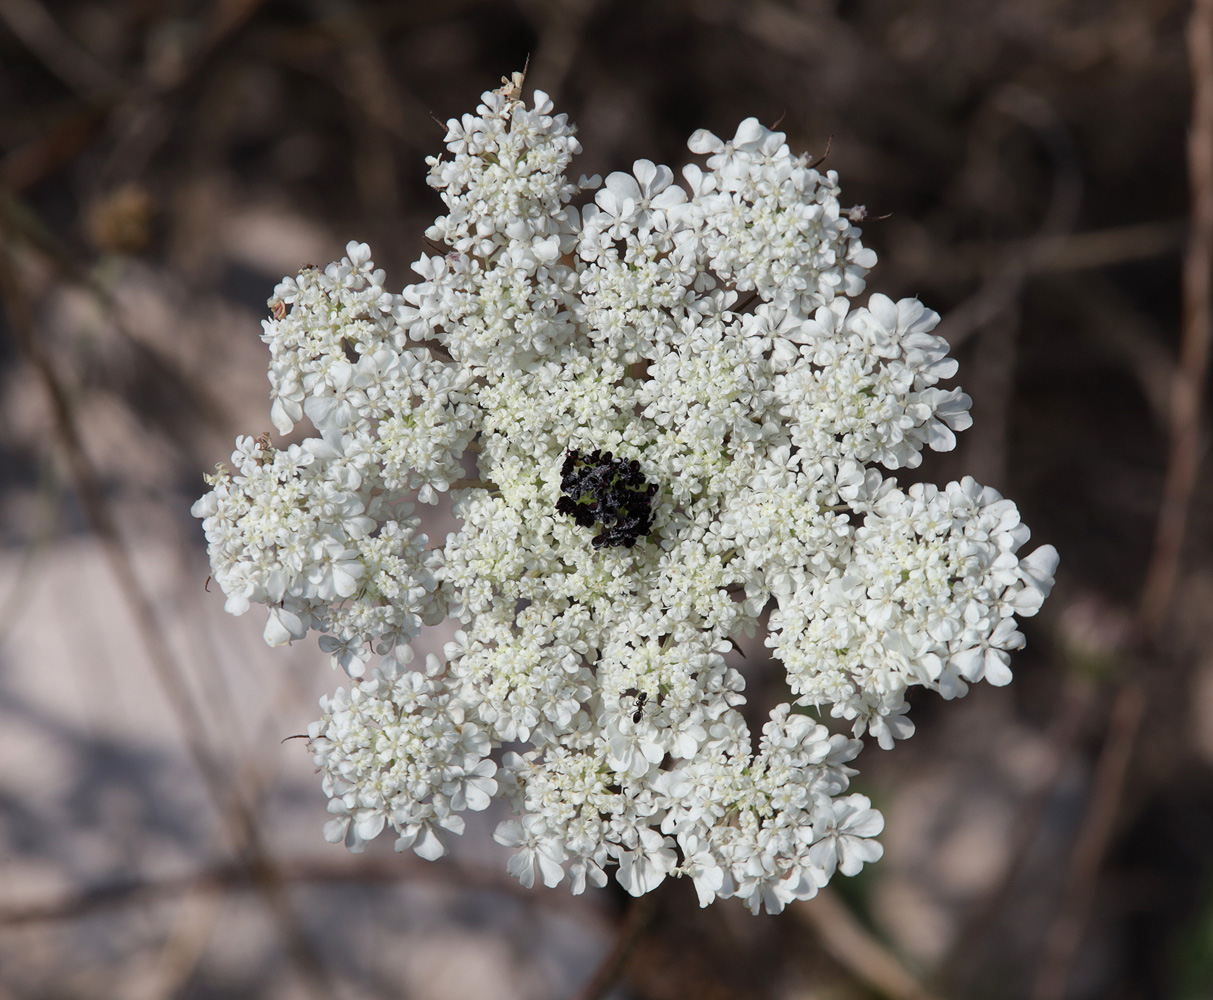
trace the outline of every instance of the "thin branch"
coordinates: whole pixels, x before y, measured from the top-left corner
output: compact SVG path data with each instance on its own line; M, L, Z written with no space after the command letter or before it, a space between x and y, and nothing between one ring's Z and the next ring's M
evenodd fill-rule
M106 111L103 107L83 102L57 116L42 133L6 153L0 160L0 188L11 195L21 192L37 183L54 171L63 167L80 154L101 135L106 123Z
M1189 236L1183 271L1183 320L1179 361L1172 380L1169 453L1155 537L1137 617L1138 642L1145 650L1155 645L1164 632L1172 607L1201 450L1201 424L1213 321L1211 286L1213 279L1213 0L1194 0L1187 28L1187 41L1194 92L1192 118L1188 139L1188 164L1191 201ZM1114 831L1132 753L1145 710L1146 696L1140 681L1130 681L1119 690L1109 719L1108 734L1098 763L1092 789L1071 856L1060 906L1048 933L1034 991L1035 1000L1062 1000L1066 994L1073 963L1088 923L1099 873Z
M584 914L584 905L571 895L539 895L496 868L479 868L449 861L421 862L395 855L380 858L335 852L333 858L278 858L278 872L285 884L298 885L426 883L501 893L547 908ZM0 927L20 927L72 919L100 912L172 898L192 892L235 890L255 890L259 888L247 865L227 860L205 869L175 877L138 878L90 887L54 901L0 905Z
M395 145L391 140L406 141L411 130L399 86L379 45L379 36L371 27L361 9L342 0L325 0L320 6L325 13L336 14L349 8L359 16L332 19L331 23L338 37L338 49L344 69L335 79L347 100L352 118L362 124L355 131L360 145L354 158L356 183L366 212L385 222L398 216L402 199Z
M1183 327L1179 362L1173 379L1170 451L1152 556L1146 576L1140 614L1145 637L1155 639L1166 624L1179 571L1185 531L1201 452L1200 429L1213 319L1210 284L1213 277L1213 0L1195 0L1186 33L1194 88L1192 119L1188 139L1188 165L1192 204L1188 246L1183 268Z
M532 1L521 3L521 8L532 24L539 40L533 58L529 59L526 71L528 87L538 88L553 96L559 96L570 71L576 63L588 22L598 4L598 0L549 0L541 3Z
M1114 266L1178 254L1183 247L1188 228L1187 219L1173 219L1060 234L1049 237L1048 253L1037 253L1039 235L1025 238L963 242L949 247L931 245L903 258L899 263L904 279L912 283L943 274L950 281L971 281L980 278L1006 260L1021 260L1028 276L1102 270Z
M1010 425L1020 326L1020 303L1013 299L1004 303L1003 308L982 328L973 352L974 357L966 381L974 389L973 396L981 400L981 418L971 430L966 443L966 467L977 482L999 484L1006 482L1008 446L1011 435Z
M41 61L45 67L67 85L86 97L93 98L121 89L121 82L113 73L63 31L43 6L35 0L0 0L0 18L9 28Z
M1098 353L1118 363L1139 385L1157 425L1164 428L1169 424L1175 361L1171 349L1166 345L1161 326L1153 317L1135 305L1113 278L1098 272L1072 278L1066 283L1057 285L1058 290L1074 297L1067 307L1081 311L1083 319L1079 330Z
M184 676L184 671L167 640L156 609L139 580L132 557L108 503L99 475L85 451L73 403L51 360L35 337L30 305L10 258L12 248L7 227L0 226L0 287L10 328L19 349L33 369L51 405L57 442L62 449L75 492L134 619L141 640L158 681L183 732L185 743L238 853L244 855L251 875L262 889L308 988L320 999L334 996L329 978L308 939L263 844L254 814L228 780L226 769L212 757L205 723Z
M1074 957L1085 931L1101 867L1114 831L1130 759L1145 707L1145 695L1140 683L1129 683L1119 690L1109 721L1109 732L1098 762L1089 800L1069 863L1061 897L1063 902L1050 927L1033 994L1034 1000L1061 1000L1065 996Z
M129 985L117 992L132 1000L164 1000L181 995L203 958L206 946L223 909L225 895L212 887L194 886L180 900L165 939L155 955L135 957L136 969L128 978Z
M55 534L63 501L64 486L49 455L42 457L37 498L37 520L31 536L26 543L17 567L12 586L7 595L0 599L0 646L4 641L8 632L33 594L32 582L38 571L40 561Z
M1093 707L1093 689L1089 684L1071 680L1051 727L1049 742L1051 749L1046 771L1037 789L1020 808L1012 827L1010 841L1012 845L999 878L975 907L938 967L935 977L944 989L963 996L969 972L983 954L982 948L1010 897L1026 864L1050 805L1054 800L1079 736Z
M23 244L37 251L56 271L62 280L88 293L104 311L114 330L156 377L167 382L179 397L193 406L211 427L223 426L224 416L218 404L209 393L186 378L176 362L132 330L123 315L123 309L115 294L95 275L77 263L59 239L25 201L15 197L0 185L0 231L6 231L20 239Z
M819 892L813 899L793 904L792 909L802 921L810 925L827 951L857 980L887 1000L935 1000L933 996L891 951L866 930L834 890L827 887Z
M1154 543L1137 618L1139 644L1148 649L1158 641L1167 623L1179 574L1188 516L1200 460L1203 401L1213 323L1211 284L1213 277L1213 0L1195 0L1186 30L1194 93L1192 119L1188 139L1188 168L1192 204L1188 246L1183 266L1183 323L1180 356L1172 381L1169 453ZM1035 1000L1061 1000L1066 994L1073 963L1087 926L1100 868L1113 834L1132 752L1147 701L1140 681L1126 683L1117 694L1087 807L1074 845L1060 905L1048 933L1034 991Z
M602 1000L621 977L641 935L650 926L656 911L656 892L648 892L632 902L620 927L614 944L583 988L576 995L574 1000Z
M1071 134L1062 118L1043 96L1017 84L1011 84L999 91L990 102L992 110L1010 115L1034 130L1054 161L1054 176L1050 203L1037 231L1029 240L1015 246L1004 260L993 265L981 287L971 296L953 309L938 331L954 349L1005 311L1021 294L1028 275L1054 256L1072 231L1077 219L1083 184L1079 157Z

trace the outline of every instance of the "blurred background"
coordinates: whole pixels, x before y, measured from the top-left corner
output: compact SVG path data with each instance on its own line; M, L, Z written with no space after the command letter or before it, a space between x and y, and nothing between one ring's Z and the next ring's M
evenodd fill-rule
M1213 29L1207 7L1177 0L460 0L357 3L347 0L0 0L0 834L0 998L573 998L617 947L633 942L615 998L1196 998L1213 996L1213 536L1205 397L1213 159L1198 167L1193 198L1186 135L1213 150ZM689 133L702 126L725 136L753 115L841 173L845 203L866 205L865 242L880 254L868 291L917 296L942 315L976 419L954 453L931 457L914 476L941 483L968 473L1016 500L1037 541L1054 543L1063 557L1056 592L1027 632L1009 689L978 688L962 702L916 698L917 736L888 754L868 747L857 786L886 813L885 860L779 917L754 917L733 902L699 910L690 884L665 886L646 925L617 892L520 891L480 815L452 858L433 864L393 854L387 837L359 858L321 840L325 802L302 739L318 699L339 682L311 641L271 652L261 642L262 615L224 616L190 505L237 435L270 430L260 318L280 277L340 257L347 239L366 240L398 290L441 203L425 184L425 157L441 152L442 126L530 59L527 87L545 88L580 127L585 174L628 168L639 157L681 166Z

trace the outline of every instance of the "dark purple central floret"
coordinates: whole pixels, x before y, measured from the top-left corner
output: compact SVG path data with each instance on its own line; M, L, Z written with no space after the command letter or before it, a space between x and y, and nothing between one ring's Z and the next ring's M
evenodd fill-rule
M572 516L580 527L592 528L596 522L603 524L603 531L594 538L592 543L595 548L607 546L633 546L640 536L648 533L653 524L653 502L658 486L645 481L636 460L615 459L611 453L597 450L585 457L575 449L567 453L561 472L562 495L556 506L557 511Z

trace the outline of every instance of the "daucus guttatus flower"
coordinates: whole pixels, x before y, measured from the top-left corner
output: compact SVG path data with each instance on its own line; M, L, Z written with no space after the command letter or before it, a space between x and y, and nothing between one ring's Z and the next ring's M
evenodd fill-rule
M462 813L502 799L510 811L494 838L515 850L508 869L525 884L604 885L609 870L635 896L676 875L692 878L702 903L733 896L772 912L879 857L882 819L866 797L846 791L865 731L886 748L912 733L905 693L915 685L958 697L974 682L1008 683L1010 651L1023 644L1015 618L1035 614L1049 591L1058 556L1050 545L1020 556L1029 534L1012 502L971 480L901 489L890 472L919 465L924 447L947 451L970 422L965 393L938 385L957 371L933 314L914 299L861 298L875 257L839 201L838 177L791 153L782 135L747 119L728 142L701 130L688 143L702 159L681 172L640 159L629 172L569 181L575 130L540 91L528 108L516 77L448 127L446 156L430 160L430 181L447 208L425 235L443 250L416 261L417 282L394 294L364 244L350 243L343 261L280 283L265 328L275 427L284 435L306 419L316 435L284 449L246 437L193 511L204 520L214 574L233 613L267 605L266 641L281 645L313 631L352 681L325 700L309 735L332 815L324 833L355 851L386 828L424 858L438 857L463 826ZM742 716L745 680L724 654L760 629L793 699L775 707L756 739ZM461 527L441 541L422 534L415 504L447 504ZM422 630L452 616L461 626L441 655L413 656ZM850 735L829 732L817 713L849 722Z

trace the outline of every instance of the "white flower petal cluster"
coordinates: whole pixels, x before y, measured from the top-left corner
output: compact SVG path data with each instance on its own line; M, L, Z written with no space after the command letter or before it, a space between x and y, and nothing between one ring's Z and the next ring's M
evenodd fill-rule
M924 448L947 451L970 422L968 396L937 384L957 372L933 314L914 299L856 301L875 258L839 201L837 177L790 153L783 136L747 119L730 142L698 131L689 146L707 160L681 174L642 159L628 172L570 182L566 172L579 147L572 127L541 92L527 109L515 81L485 96L476 113L448 122L448 157L430 159L430 181L447 206L426 236L450 249L415 263L419 281L392 295L361 243L324 271L309 269L276 288L266 326L275 427L285 434L306 418L318 435L284 449L245 437L193 512L204 520L214 572L234 613L268 605L267 641L290 642L310 630L357 683L322 701L323 718L308 731L333 814L325 835L355 848L390 827L400 848L435 858L464 827L460 812L503 799L511 813L494 836L515 851L508 869L525 884L603 885L610 872L635 896L674 876L691 878L702 904L734 896L772 913L880 857L881 815L848 786L865 731L886 747L912 733L905 694L917 685L957 698L975 681L1009 682L1009 651L1023 645L1016 618L1036 613L1052 585L1058 556L1050 545L1020 557L1028 533L1013 503L971 481L901 489L887 471L918 466ZM792 701L775 707L756 738L745 719L745 678L725 660L736 639L760 632L785 671ZM415 670L411 645L423 627L450 616L460 623L453 641ZM413 504L444 500L460 526L439 544L419 533ZM850 734L830 733L818 713L849 721Z
M387 826L397 833L396 850L412 849L421 857L433 859L446 853L437 830L463 833L464 823L459 811L486 809L497 789L496 765L488 756L493 744L485 730L466 719L461 705L435 676L443 668L438 658L430 654L424 672L401 669L406 656L384 658L360 684L320 700L324 718L309 727L312 748L334 818L325 826L325 838L331 842L344 841L352 852L358 853Z

